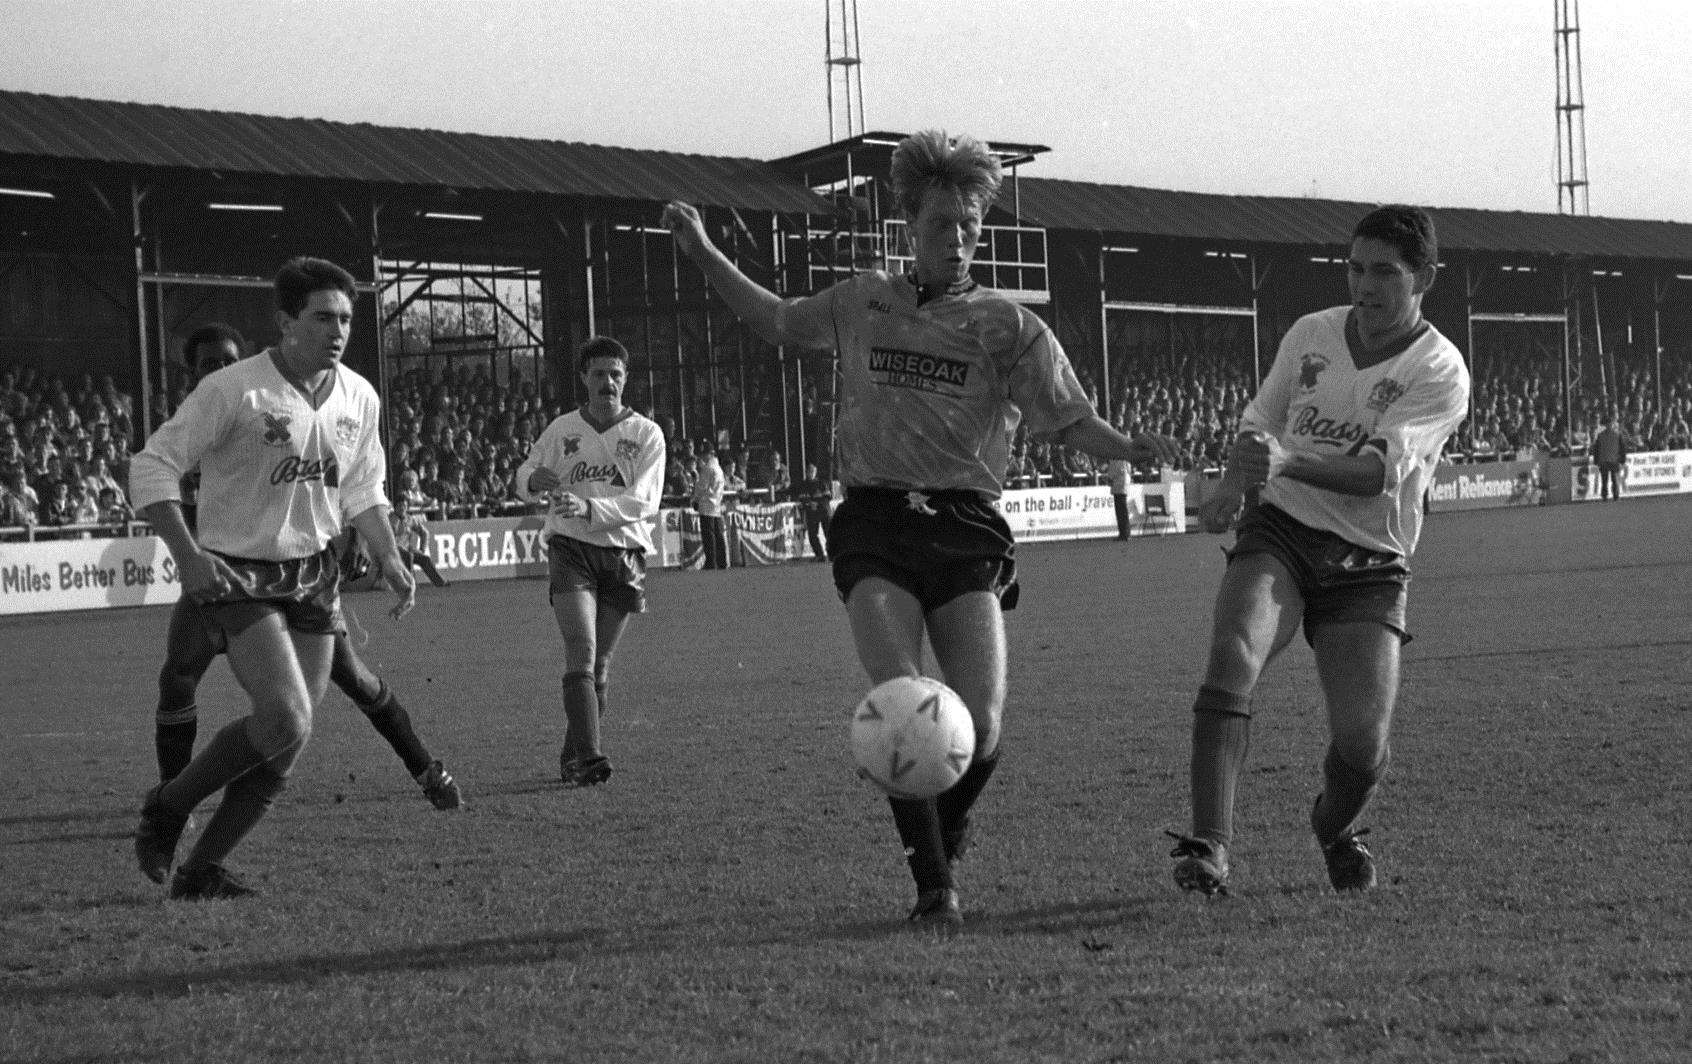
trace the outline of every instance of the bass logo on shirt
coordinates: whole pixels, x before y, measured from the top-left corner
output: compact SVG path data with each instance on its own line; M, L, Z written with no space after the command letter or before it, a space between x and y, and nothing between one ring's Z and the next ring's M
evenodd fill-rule
M305 481L321 480L326 487L339 488L338 461L333 456L323 459L304 459L290 454L276 465L270 477L270 484L275 485Z
M1370 409L1383 413L1397 400L1405 394L1405 386L1390 378L1385 378L1378 382L1370 392L1365 405Z
M960 360L891 348L873 347L870 352L869 369L879 384L929 391L962 389L966 386L970 365Z
M618 440L615 449L616 458L627 461L633 461L638 457L640 446L638 441L624 438Z
M563 456L569 456L578 453L581 443L581 436L566 436L561 440Z
M1298 385L1301 390L1307 392L1314 390L1317 386L1319 375L1330 366L1329 360L1321 354L1312 352L1303 355L1300 366Z
M273 446L280 446L291 442L291 435L288 428L291 421L291 416L261 412L266 428L263 439L265 444Z
M567 481L571 483L580 483L586 481L609 483L616 486L627 486L617 466L611 463L595 465L584 462L579 462L569 470Z

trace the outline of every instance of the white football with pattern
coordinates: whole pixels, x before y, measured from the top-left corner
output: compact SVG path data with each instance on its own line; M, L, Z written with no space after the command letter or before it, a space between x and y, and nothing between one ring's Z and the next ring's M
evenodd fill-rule
M934 797L951 787L968 768L976 741L973 721L962 699L942 682L926 677L898 677L876 686L855 706L851 726L851 747L858 774L894 797L918 799Z

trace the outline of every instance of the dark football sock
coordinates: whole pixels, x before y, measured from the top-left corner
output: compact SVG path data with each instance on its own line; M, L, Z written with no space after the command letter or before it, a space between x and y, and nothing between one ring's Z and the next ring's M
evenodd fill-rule
M414 778L429 768L432 758L414 731L410 717L386 683L381 682L380 693L370 705L360 704L360 708L375 729L388 743L403 762L409 774Z
M247 728L248 718L241 718L223 726L179 774L161 788L160 799L166 809L179 815L187 815L205 799L237 778L268 760L249 739Z
M229 783L224 789L223 798L184 862L185 866L221 863L257 825L286 786L287 780L266 764L262 764Z
M1345 761L1331 744L1323 762L1324 788L1311 813L1311 825L1320 845L1330 845L1351 829L1368 803L1385 771L1390 757L1390 751L1384 752L1378 764L1366 771L1359 770Z
M954 887L952 874L944 853L939 818L934 800L913 800L888 797L910 870L919 892Z
M594 685L598 714L602 720L606 714L609 706L609 699L608 695L609 681L596 681Z
M1191 765L1191 788L1193 807L1193 833L1195 837L1227 845L1232 839L1236 787L1249 747L1250 721L1250 698L1206 685L1201 688L1194 705Z
M572 672L564 675L562 683L563 701L567 725L564 746L566 760L574 760L599 754L598 706L592 674L585 672Z
M987 757L977 757L954 785L935 799L936 808L943 834L955 832L959 829L988 782L998 764L1002 750L1002 743Z
M161 706L155 716L155 748L161 782L167 782L179 774L192 759L197 733L197 706L191 702L187 707L168 711Z

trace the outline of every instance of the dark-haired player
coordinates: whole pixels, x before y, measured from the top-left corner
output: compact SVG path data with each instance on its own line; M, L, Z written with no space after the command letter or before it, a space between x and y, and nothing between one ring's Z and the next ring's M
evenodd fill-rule
M665 464L665 443L658 424L622 404L629 355L619 341L595 336L580 348L578 363L588 402L548 424L515 475L515 488L522 499L548 505L543 533L549 554L549 599L565 645L562 695L567 727L560 755L560 777L567 788L587 787L606 782L613 769L601 749L599 721L607 705L610 664L630 615L645 611L645 555L652 550L649 525L660 505Z
M1015 541L994 504L1004 479L1011 430L1024 418L1032 430L1099 457L1173 461L1175 442L1154 436L1127 439L1098 417L1051 330L1030 311L971 280L970 265L982 233L983 217L1001 187L1001 164L980 141L928 131L903 139L893 154L891 180L895 201L907 220L915 262L911 273L865 272L807 298L783 300L745 276L712 244L694 207L671 202L663 216L683 251L696 261L733 310L772 343L839 351L843 404L837 431L837 475L846 491L828 526L828 549L859 657L872 684L921 673L925 633L945 681L961 695L974 719L978 745L971 765L959 782L935 800L889 799L919 896L909 919L919 925L945 929L963 922L951 866L968 840L968 813L998 763L1001 718L1006 697L1006 642L1002 612L1016 603Z
M1375 862L1356 823L1388 765L1390 724L1398 688L1400 648L1406 634L1408 560L1420 535L1422 497L1444 442L1465 416L1471 380L1460 352L1422 317L1421 304L1436 275L1437 241L1432 219L1418 207L1395 205L1372 211L1355 227L1347 266L1351 303L1301 317L1283 338L1274 365L1246 411L1218 493L1200 509L1206 530L1222 533L1237 522L1237 536L1217 597L1208 663L1194 708L1191 769L1192 835L1176 837L1174 879L1181 888L1211 894L1225 890L1236 786L1248 748L1251 694L1263 670L1303 626L1324 694L1331 737L1323 764L1324 785L1309 818L1335 890L1368 890L1376 884ZM1259 503L1246 507L1247 492L1261 488Z
M205 621L225 640L232 672L252 701L251 713L225 726L175 777L147 792L135 837L136 858L144 874L158 883L171 871L182 830L195 806L220 789L224 797L171 880L170 895L181 899L238 898L254 892L222 863L263 817L283 788L310 735L313 712L328 682L334 633L343 630L338 597L338 567L329 541L349 519L383 562L398 618L415 604L415 584L397 556L382 485L385 465L375 389L340 362L351 328L356 289L352 276L330 261L301 257L283 264L276 281L278 346L207 376L131 462L131 493L137 507L170 549L186 596L199 602ZM201 504L194 532L182 520L179 478L197 465L201 471Z
M173 607L168 627L166 657L159 674L159 698L155 715L155 746L161 784L174 778L191 760L197 735L197 690L214 659L227 651L227 641L206 619L197 600L183 594ZM462 806L461 789L442 763L432 757L415 732L410 716L388 685L359 658L345 630L335 633L329 679L352 700L397 754L432 806L443 811ZM246 345L238 330L215 322L191 332L183 348L198 383L212 373L241 360ZM181 510L190 533L196 529L196 508L187 501L198 496L199 471L196 467L182 478Z

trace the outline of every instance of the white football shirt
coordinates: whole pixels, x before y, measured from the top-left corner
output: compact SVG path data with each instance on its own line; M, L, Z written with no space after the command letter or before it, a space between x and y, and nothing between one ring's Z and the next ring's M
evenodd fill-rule
M344 366L337 367L331 392L318 410L277 370L273 351L268 350L208 375L192 390L176 413L152 435L131 461L130 488L135 511L163 500L180 500L181 477L198 464L200 475L196 539L202 546L230 556L280 561L316 555L342 529L344 520L388 502L383 486L386 457L379 436L379 400L368 380Z
M529 492L528 480L536 468L549 468L560 477L560 489L587 500L587 516L566 518L549 512L543 527L543 536L561 535L595 545L652 552L650 524L660 505L665 464L665 445L661 430L656 423L628 408L624 415L602 433L587 421L579 410L559 416L544 430L515 474L515 489L520 498L532 502L546 503L546 494Z
M1378 453L1386 466L1382 493L1368 497L1347 495L1282 476L1268 482L1261 497L1308 526L1327 530L1356 545L1408 557L1416 546L1421 528L1423 495L1445 440L1466 416L1471 378L1459 350L1427 322L1388 352L1365 353L1350 321L1350 306L1340 306L1301 317L1284 336L1272 368L1242 418L1241 429L1270 433L1288 452L1320 455Z

